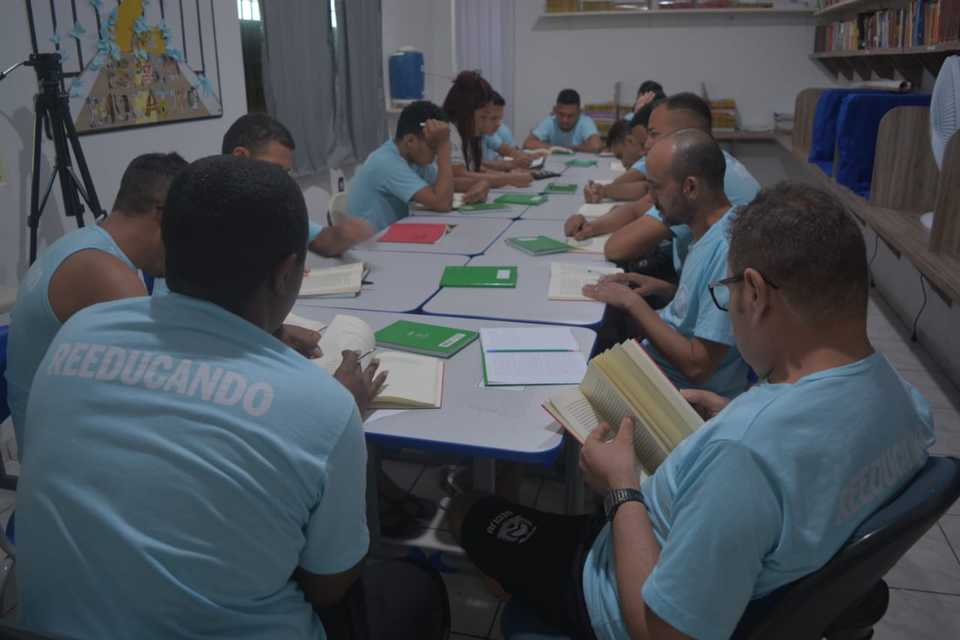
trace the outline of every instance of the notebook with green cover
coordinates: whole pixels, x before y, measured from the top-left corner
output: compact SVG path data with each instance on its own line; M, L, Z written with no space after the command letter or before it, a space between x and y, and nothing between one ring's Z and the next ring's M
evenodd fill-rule
M540 194L503 194L494 200L495 203L503 205L516 205L535 206L546 202L547 197Z
M495 202L485 202L481 203L464 204L456 210L462 213L481 212L495 210L503 210L508 209L508 206Z
M536 256L556 254L570 251L571 247L567 243L556 240L547 236L540 235L538 236L529 236L509 238L505 240L508 245L530 255Z
M577 192L577 184L571 183L549 183L545 189L545 193L572 194Z
M455 328L407 321L402 320L393 323L375 333L376 342L378 346L442 358L449 358L477 339L479 332Z
M516 266L446 266L440 282L440 287L480 287L515 288L517 283L518 270Z
M598 164L596 160L575 158L570 160L565 163L567 167L592 167Z

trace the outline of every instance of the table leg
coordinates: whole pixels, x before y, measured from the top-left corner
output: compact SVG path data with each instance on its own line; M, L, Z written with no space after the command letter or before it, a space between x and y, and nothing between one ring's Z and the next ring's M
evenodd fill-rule
M491 493L494 493L495 489L496 464L494 458L478 457L473 460L473 468L474 488L479 491Z
M367 439L366 443L367 453L366 497L367 522L370 538L370 546L372 547L380 541L381 535L379 512L379 478L381 470L381 452L379 446Z
M579 465L580 445L573 437L564 437L564 461L565 465L564 474L565 478L566 510L568 514L581 514L584 510L584 483Z

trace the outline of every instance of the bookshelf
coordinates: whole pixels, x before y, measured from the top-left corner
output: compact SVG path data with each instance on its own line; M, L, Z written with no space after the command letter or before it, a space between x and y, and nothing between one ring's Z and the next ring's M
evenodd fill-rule
M663 9L658 8L626 10L600 10L553 12L544 12L539 17L543 19L570 18L584 18L608 16L623 17L651 17L669 15L779 15L809 16L814 14L812 9L781 8L773 7L716 7L714 8Z

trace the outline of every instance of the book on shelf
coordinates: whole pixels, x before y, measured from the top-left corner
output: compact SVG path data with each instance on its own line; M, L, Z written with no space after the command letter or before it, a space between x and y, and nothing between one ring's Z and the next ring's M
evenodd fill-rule
M376 344L381 347L447 359L453 356L478 338L479 332L445 326L401 320L393 323L375 333Z
M549 414L582 444L601 423L607 424L616 431L624 417L633 417L635 421L634 444L638 462L648 474L652 474L677 445L702 426L703 421L637 341L629 340L596 356L590 361L585 375L578 388L564 391L552 396L543 406Z
M890 7L859 13L854 17L816 26L814 52L824 52L911 48L955 42L960 38L960 0L915 0L901 7Z
M441 408L444 365L441 359L410 353L376 350L376 336L369 324L357 317L337 314L324 331L319 346L323 355L311 362L333 375L342 363L342 352L346 350L354 351L364 356L360 364L365 368L373 357L380 362L379 370L388 372L387 384L371 405L378 409L417 408Z
M562 301L594 301L582 294L583 286L590 284L596 284L602 276L624 272L620 268L595 265L589 265L553 262L551 266L548 290L548 299Z
M365 271L365 264L360 262L325 268L313 268L309 273L304 275L299 293L299 297L356 297L360 292Z

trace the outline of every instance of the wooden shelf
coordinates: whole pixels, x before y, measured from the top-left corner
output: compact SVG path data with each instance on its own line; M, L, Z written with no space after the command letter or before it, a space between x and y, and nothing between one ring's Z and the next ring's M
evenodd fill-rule
M931 54L960 52L960 40L938 44L912 47L856 50L817 52L812 54L813 59L856 58L878 56L913 56Z
M659 9L648 9L599 11L555 12L542 13L539 17L544 19L565 18L575 18L609 16L621 17L626 16L636 16L689 15L781 15L812 16L815 12L811 9L770 8L760 7L754 8L750 7L730 7L726 8Z
M873 4L877 0L841 0L841 1L813 12L815 16L820 16L834 14L861 8L867 5Z
M713 135L714 139L718 141L775 141L774 131L770 130L758 131L736 130L738 131L716 131Z

